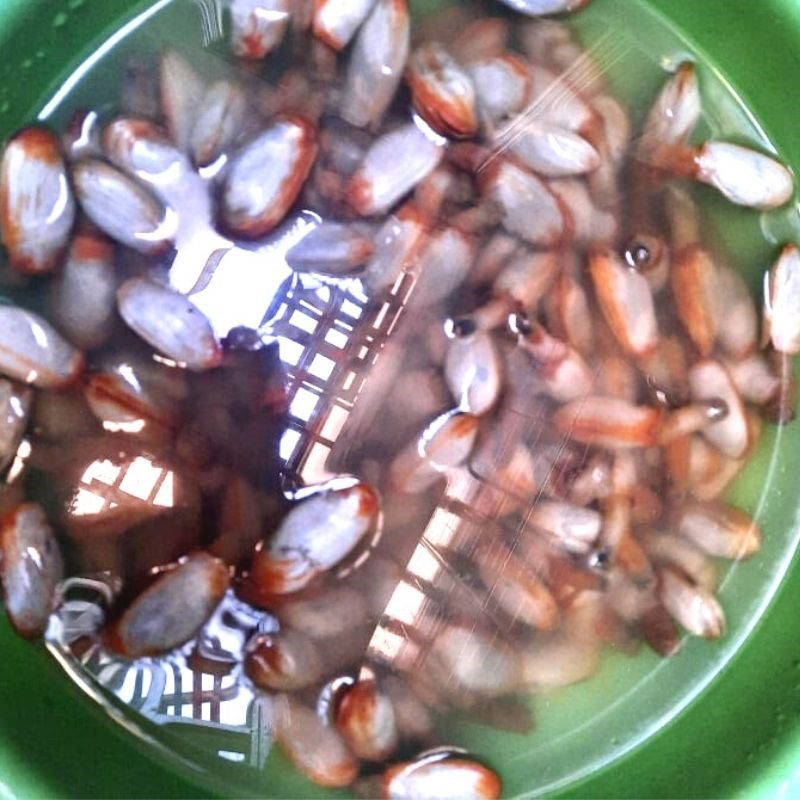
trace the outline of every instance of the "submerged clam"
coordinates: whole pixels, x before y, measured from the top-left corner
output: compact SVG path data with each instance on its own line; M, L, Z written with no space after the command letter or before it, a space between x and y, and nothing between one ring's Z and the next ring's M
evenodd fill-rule
M300 591L318 576L335 567L359 544L375 525L379 508L379 497L371 487L360 482L344 488L322 488L316 493L301 501L292 509L278 528L255 556L250 580L257 590L267 595L281 595Z

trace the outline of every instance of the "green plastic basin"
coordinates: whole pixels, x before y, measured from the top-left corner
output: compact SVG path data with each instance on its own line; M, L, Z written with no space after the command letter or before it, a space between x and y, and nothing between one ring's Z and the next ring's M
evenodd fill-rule
M705 797L790 798L800 796L800 643L796 622L800 599L800 568L794 559L776 594L732 660L683 711L627 754L560 790L558 796L580 798ZM54 797L210 797L207 783L200 773L177 772L147 757L145 750L82 695L42 649L17 640L2 617L0 621L0 798ZM649 4L747 105L782 156L800 172L800 137L796 135L795 82L800 72L800 2L796 0L596 0L580 27L587 37L597 35L595 9L617 7L616 19L622 27L628 5ZM32 118L66 75L137 12L154 3L131 0L0 0L0 140ZM766 532L781 531L786 542L796 539L800 490L800 437L795 434L781 438L777 468L760 521ZM791 209L778 224L777 237L785 236L798 209ZM277 796L266 781L263 797ZM781 579L780 572L762 577L765 581ZM525 771L524 761L516 761L515 769ZM613 39L614 31L602 31Z

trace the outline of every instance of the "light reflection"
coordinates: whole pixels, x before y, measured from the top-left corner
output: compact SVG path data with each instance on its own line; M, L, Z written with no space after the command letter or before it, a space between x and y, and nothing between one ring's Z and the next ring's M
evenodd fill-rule
M370 642L369 647L372 654L383 659L389 663L394 663L401 652L406 642L405 637L383 627L376 630Z
M290 366L297 366L299 363L305 351L303 347L300 343L283 336L278 339L279 342L280 354L282 362Z
M160 172L153 172L142 169L136 170L136 173L139 178L155 186L168 186L173 184L182 178L186 166L180 161L174 161Z
M146 421L142 419L138 420L125 422L116 422L105 420L102 423L103 429L111 433L117 433L136 434L142 432L146 425Z
M223 15L220 0L195 0L201 14L203 34L203 46L207 47L224 36Z
M329 358L318 354L314 358L309 368L310 374L324 381L328 381L331 377L336 367L336 362Z
M170 368L181 368L177 361L161 355L157 353L153 353L151 357L156 362Z
M236 763L241 763L245 761L245 754L242 753L224 750L218 750L217 753L218 756L226 760Z
M19 419L24 419L26 415L26 410L19 395L11 395L8 399L8 401L12 414Z
M218 337L223 338L238 325L260 330L268 321L265 316L285 285L290 285L293 274L286 261L287 252L319 224L319 217L311 212L301 212L266 239L257 243L233 245L229 240L220 245L217 234L211 234L203 244L203 237L194 232L187 240L188 249L193 249L191 256L185 259L186 268L177 269L178 258L171 269L170 280L175 289L192 292L192 301L209 319ZM201 268L202 280L197 276L197 263L205 264L214 253L221 250L222 254L209 269ZM194 279L187 288L188 277L193 271ZM179 248L179 258L183 258L183 248Z
M70 509L70 513L76 516L86 516L98 514L104 509L106 502L105 498L100 495L82 488L78 490L72 501Z
M57 200L44 223L48 226L55 224L63 215L72 197L70 188L67 179L65 175L59 175L59 194Z
M149 458L141 456L124 465L118 465L107 459L97 459L86 468L81 479L81 483L70 504L69 513L76 517L98 515L134 501L140 501L157 507L170 508L175 507L175 493L174 472L153 463Z
M450 544L457 538L462 520L458 515L439 507L437 508L426 529L422 542L424 544L426 541L436 548L444 547Z
M433 582L441 571L442 567L428 549L418 546L415 550L408 564L407 568L409 573L419 577L428 582Z
M7 484L12 484L20 477L24 470L26 463L32 452L32 447L29 440L24 439L20 444L15 455L12 465L9 470L6 480Z
M337 440L349 417L349 411L335 404L331 409L321 431L321 436L329 441L334 442Z
M423 134L429 141L438 146L442 147L448 144L448 140L435 131L419 114L415 113L413 115L413 123Z
M268 25L271 25L285 22L289 16L287 12L274 9L267 9L262 7L258 7L253 12L258 19Z
M385 609L385 614L389 617L412 626L422 611L426 601L425 595L417 588L405 582L401 582L397 586Z
M330 344L339 349L344 349L348 342L348 337L340 331L331 328L325 335L325 341Z
M337 473L330 471L327 467L328 460L332 448L320 442L315 442L308 452L300 470L304 481L309 484L316 484L325 482L335 477Z
M159 480L164 473L163 469L154 466L151 460L139 456L129 464L122 480L119 484L119 490L131 496L143 500L147 500L155 488Z
M289 319L289 324L308 333L313 334L317 327L317 321L309 315L299 311L295 311Z
M233 329L240 326L256 329L261 328L266 313L284 283L292 274L285 260L285 250L272 254L260 253L234 248L224 254L202 290L192 295L191 300L211 322L217 336L222 339Z
M360 319L363 313L363 307L350 300L344 299L341 305L341 312L346 315L356 320Z
M90 484L96 480L109 486L113 486L121 472L121 467L117 466L107 459L98 459L90 464L81 478L81 482L85 484Z
M297 389L297 391L290 407L290 413L303 422L308 422L312 417L320 399L319 396L304 388Z
M166 473L158 492L153 500L153 505L161 507L172 508L175 503L174 480L174 473L170 471Z
M44 567L43 561L40 553L38 549L34 547L27 547L25 552L28 559L30 559L36 566L38 570L43 571Z
M49 350L51 346L51 343L47 333L42 326L31 319L30 330L36 344L38 346L45 350ZM38 373L34 372L32 373L35 375Z
M141 393L142 389L141 385L136 375L134 368L129 364L120 364L117 368L118 373L128 385L135 389L137 393Z
M213 162L209 165L199 168L198 171L201 177L202 178L207 181L214 181L222 172L228 164L229 159L227 154L223 153Z
M167 207L164 217L158 226L151 232L136 232L135 238L147 243L158 243L173 239L178 227L178 217L173 209Z
M97 112L93 111L89 111L85 115L81 123L81 127L79 135L74 144L74 149L82 152L92 147L93 136L99 123L99 116Z
M279 449L280 458L285 462L290 461L301 439L301 435L299 431L292 429L288 429L283 434L280 442Z

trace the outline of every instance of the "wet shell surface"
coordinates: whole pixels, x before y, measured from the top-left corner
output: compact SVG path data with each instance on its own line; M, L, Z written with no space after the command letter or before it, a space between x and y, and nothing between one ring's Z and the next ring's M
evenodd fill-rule
M277 742L297 769L304 775L318 785L330 787L344 787L352 783L358 772L358 764L342 738L333 728L326 726L318 716L310 709L302 706L296 701L285 698L278 708L277 731Z
M75 164L72 174L76 195L82 210L103 232L119 243L145 254L155 255L163 252L169 245L174 234L172 221L165 207L149 190L129 176L106 162L95 159L88 159Z
M280 44L289 26L292 3L288 0L233 0L230 4L231 28L230 36L233 53L240 58L258 60L262 59Z
M115 249L112 243L103 237L88 233L75 236L61 272L56 278L52 287L49 306L57 326L67 339L83 350L91 350L103 344L112 335L116 312L116 293L118 285L115 263Z
M76 202L70 185L59 139L56 135L42 128L27 128L16 135L6 146L0 166L0 231L13 268L21 272L34 274L47 272L55 268L67 245L76 215Z
M193 638L209 618L227 590L230 581L227 565L203 552L188 557L171 570L158 577L154 583L137 598L107 633L107 640L112 649L129 658L158 655L170 651Z
M64 567L60 549L42 508L35 504L29 503L16 508L5 517L0 528L0 582L3 588L5 609L14 628L23 636L34 637L43 634L55 602L56 586L63 577Z
M348 488L323 490L299 503L288 515L255 558L251 578L259 590L267 594L283 595L298 591L307 585L317 576L333 568L357 546L375 524L380 501L374 490L365 484L355 484Z
M286 117L275 122L241 150L233 159L222 192L222 218L226 227L239 235L254 238L264 235L281 222L295 201L316 158L318 145L316 130L310 123L298 117Z
M119 312L129 327L159 351L168 357L192 370L210 369L218 365L220 360L220 349L210 324L199 309L186 298L175 291L143 279L130 279L120 288L117 294Z
M460 798L473 798L477 800L495 800L501 796L502 784L498 776L489 769L480 764L458 756L444 757L431 756L427 758L423 757L416 761L401 764L391 767L383 776L384 797L408 800L412 798L441 798L445 800Z
M0 305L0 329L5 332L4 340L0 344L0 372L19 381L47 389L67 387L77 379L84 367L84 356L63 338L45 319L34 313L12 305Z

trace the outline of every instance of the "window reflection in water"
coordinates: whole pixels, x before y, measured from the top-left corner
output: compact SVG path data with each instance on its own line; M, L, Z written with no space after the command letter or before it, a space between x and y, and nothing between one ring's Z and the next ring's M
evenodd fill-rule
M175 502L174 491L174 471L156 465L150 458L140 456L125 464L116 464L107 459L98 459L90 463L81 477L80 484L70 504L68 511L70 516L79 517L99 514L104 511L113 509L126 502L138 500L150 505L163 508L172 508Z

